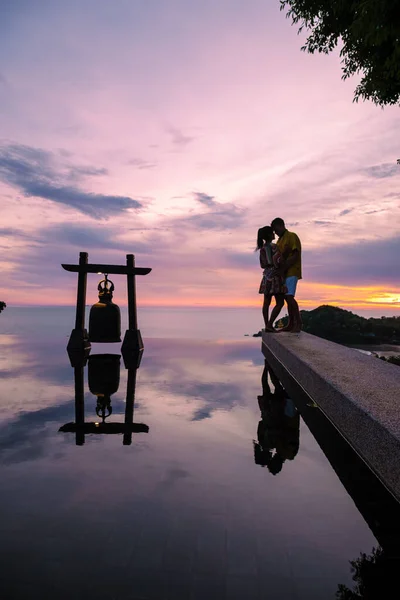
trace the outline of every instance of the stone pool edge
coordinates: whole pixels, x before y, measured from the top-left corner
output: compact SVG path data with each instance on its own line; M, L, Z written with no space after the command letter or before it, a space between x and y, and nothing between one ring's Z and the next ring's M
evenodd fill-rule
M268 359L268 351L281 363L290 376L294 378L319 407L393 495L400 501L400 367L383 362L374 356L367 356L357 351L303 332L299 334L264 332L262 336L262 350Z

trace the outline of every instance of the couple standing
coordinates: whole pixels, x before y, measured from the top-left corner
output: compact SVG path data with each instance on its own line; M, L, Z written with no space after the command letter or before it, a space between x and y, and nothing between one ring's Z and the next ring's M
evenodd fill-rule
M275 331L273 325L284 305L284 299L287 304L289 320L287 326L279 331L301 332L301 317L295 295L298 280L302 278L301 267L301 244L297 235L287 230L283 219L275 217L270 226L261 227L258 231L256 249L260 251L260 265L263 270L263 277L259 289L259 293L264 295L264 301L262 310L265 324L265 330L271 332ZM269 318L269 312L272 296L275 297L276 304ZM276 244L272 242L277 234L279 239Z

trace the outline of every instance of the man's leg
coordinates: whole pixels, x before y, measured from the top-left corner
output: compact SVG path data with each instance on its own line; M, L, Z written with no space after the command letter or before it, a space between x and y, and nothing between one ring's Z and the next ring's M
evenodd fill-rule
M295 299L295 293L296 291L298 278L295 276L291 276L286 278L285 283L287 289L287 293L285 295L285 299L287 304L288 312L288 325L280 330L284 331L299 332L301 329L301 319L298 305Z
M262 311L263 316L265 325L265 328L268 329L269 327L269 308L271 301L271 296L269 295L264 295L264 299Z
M287 331L290 331L294 333L297 333L301 331L301 318L298 304L294 297L295 296L287 295L286 300L288 308L289 316L289 324L291 324L290 329L288 325Z
M300 332L303 324L299 307L299 306L296 300L296 320L297 324L296 328L294 332Z
M268 328L273 330L273 326L284 305L284 298L283 294L278 294L280 295L275 295L275 299L276 303L271 313L271 316L268 323Z
M283 332L292 331L293 327L293 320L292 305L289 298L293 298L293 296L285 295L285 300L287 305L288 313L288 324L279 330L279 332Z

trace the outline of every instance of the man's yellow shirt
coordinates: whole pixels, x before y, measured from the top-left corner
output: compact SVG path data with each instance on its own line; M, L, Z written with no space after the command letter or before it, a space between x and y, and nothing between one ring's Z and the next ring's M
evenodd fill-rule
M301 243L299 237L294 233L286 230L284 234L279 238L277 242L277 246L279 250L285 259L289 258L292 254L294 250L298 250L298 257L295 263L291 266L289 268L285 275L286 277L297 276L300 280L302 277L301 248Z

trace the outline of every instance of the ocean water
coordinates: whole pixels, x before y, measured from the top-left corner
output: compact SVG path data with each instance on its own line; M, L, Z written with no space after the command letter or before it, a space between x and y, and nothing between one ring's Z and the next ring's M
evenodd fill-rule
M261 308L168 308L139 307L138 312L138 324L143 336L150 337L189 339L242 339L244 335L258 332L263 326ZM75 307L36 307L8 307L1 315L0 328L5 333L16 333L20 331L36 333L41 335L41 331L58 336L69 337L70 332L74 325ZM127 308L121 308L122 332L127 328ZM86 308L86 323L87 325L90 307Z
M140 309L139 322L145 348L139 371L127 371L119 358L120 344L93 345L87 365L72 369L65 347L75 317L73 308L7 308L0 316L0 450L1 482L0 509L1 597L7 599L127 599L188 600L333 599L340 583L353 587L350 563L363 552L369 555L379 543L367 523L360 498L368 497L368 485L362 494L345 486L348 458L339 466L322 449L329 433L318 434L311 410L303 407L296 397L289 397L264 360L259 338L243 337L261 329L261 311L244 309ZM103 352L114 354L114 359L99 357Z

